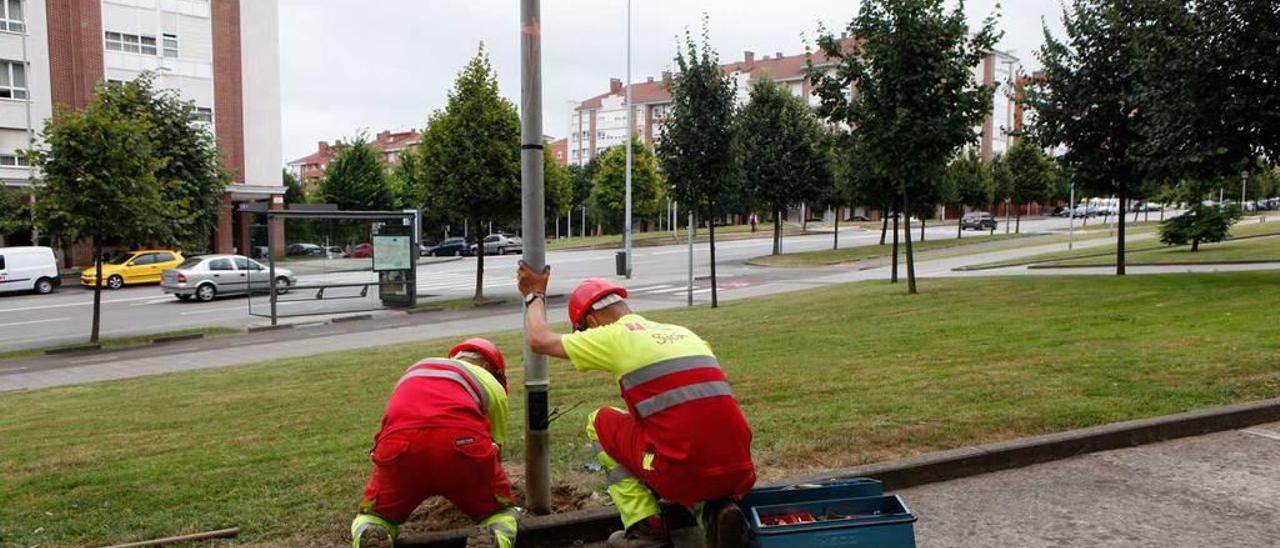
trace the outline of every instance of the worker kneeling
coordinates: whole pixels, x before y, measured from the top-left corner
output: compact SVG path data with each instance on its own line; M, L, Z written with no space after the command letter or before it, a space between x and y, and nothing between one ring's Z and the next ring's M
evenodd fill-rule
M505 438L508 403L504 356L492 342L484 339L469 339L451 349L448 359L426 359L408 368L392 391L371 456L375 469L366 487L360 511L352 523L353 547L394 546L399 527L423 500L432 496L443 496L480 525L468 539L467 548L489 547L510 548L515 545L518 511L514 505L510 482L502 469L500 450Z
M576 333L561 336L550 331L545 318L544 294L550 271L535 272L522 262L517 279L528 306L525 318L526 337L534 352L569 359L577 370L610 372L619 385L627 411L604 406L589 416L586 434L595 444L609 483L608 491L626 527L609 538L610 548L671 547L671 538L661 518L658 497L691 508L712 548L746 547L751 544L750 531L738 502L755 484L755 470L750 454L751 430L739 408L725 376L709 346L689 329L648 320L628 309L626 289L602 279L587 279L571 295L568 312Z

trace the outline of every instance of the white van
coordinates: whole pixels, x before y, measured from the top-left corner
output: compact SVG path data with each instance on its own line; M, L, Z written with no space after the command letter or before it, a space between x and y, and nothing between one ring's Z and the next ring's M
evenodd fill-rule
M53 250L48 247L8 247L0 249L0 293L20 291L33 291L39 294L50 294L61 282Z

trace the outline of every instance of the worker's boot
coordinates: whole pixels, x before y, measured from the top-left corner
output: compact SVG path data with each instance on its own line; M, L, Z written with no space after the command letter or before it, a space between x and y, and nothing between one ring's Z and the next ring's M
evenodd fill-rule
M353 548L394 548L394 542L397 531L396 526L376 516L365 514L361 514L353 521L352 528Z
M466 538L466 548L500 548L497 539L493 531L485 528L480 528Z
M702 519L705 530L707 548L750 548L753 544L752 534L743 511L732 499L724 498L707 502L702 509L703 514Z
M674 548L669 533L661 517L653 516L636 524L624 531L616 531L608 539L607 548Z

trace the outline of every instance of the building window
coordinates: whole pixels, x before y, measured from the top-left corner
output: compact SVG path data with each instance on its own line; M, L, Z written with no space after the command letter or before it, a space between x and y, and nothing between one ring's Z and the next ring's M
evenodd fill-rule
M25 32L25 27L22 0L0 0L0 30L19 33Z
M178 40L176 35L170 34L163 34L163 57L176 58L179 56L178 49Z
M25 66L22 62L0 60L0 98L19 99L28 99L28 94Z
M196 111L196 115L197 121L205 123L213 123L213 110L209 108L201 107L197 107Z
M29 163L25 157L14 154L0 154L0 167L30 167Z
M120 51L130 53L139 53L149 55L158 55L157 39L153 36L127 34L107 31L105 33L105 49L109 51ZM176 56L176 38L174 43Z

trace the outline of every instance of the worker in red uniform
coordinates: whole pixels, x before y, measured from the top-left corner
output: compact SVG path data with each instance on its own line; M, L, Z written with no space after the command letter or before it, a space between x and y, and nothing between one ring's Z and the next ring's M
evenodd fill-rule
M752 537L737 502L755 485L755 469L749 452L752 434L718 362L707 343L686 328L648 320L628 309L626 289L603 279L586 279L571 295L568 314L576 332L562 336L551 331L545 317L545 293L551 269L539 273L520 262L517 284L526 301L525 331L528 344L536 353L568 359L579 371L602 371L611 374L619 386L627 410L602 406L588 417L587 436L598 445L598 456L610 483L608 490L625 526L608 539L610 548L657 548L673 546L660 514L659 498L690 507L705 532L709 548L749 547Z
M399 527L422 501L434 495L446 498L480 525L468 539L468 548L513 548L516 539L518 511L515 507L510 483L502 468L500 451L505 439L508 410L508 396L504 357L492 342L474 337L457 345L449 353L449 359L424 359L404 372L392 392L371 455L375 469L365 489L363 502L352 524L353 547L358 548L373 546L394 547Z

